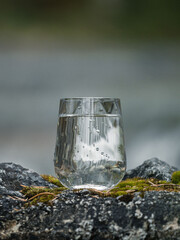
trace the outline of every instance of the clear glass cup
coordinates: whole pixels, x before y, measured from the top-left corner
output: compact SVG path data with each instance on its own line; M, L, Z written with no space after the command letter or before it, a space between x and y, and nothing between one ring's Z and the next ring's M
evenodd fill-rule
M57 135L54 159L55 172L61 183L68 188L72 189L87 188L91 188L99 190L104 190L112 188L120 182L125 174L126 166L126 160L123 129L122 122L122 116L120 102L119 98L110 98L89 97L85 98L65 98L60 100L59 115L57 127Z

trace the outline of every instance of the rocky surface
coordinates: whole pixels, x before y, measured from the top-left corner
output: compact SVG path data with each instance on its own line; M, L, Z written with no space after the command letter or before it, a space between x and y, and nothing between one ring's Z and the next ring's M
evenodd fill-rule
M138 177L145 178L155 178L161 180L171 181L171 176L173 172L178 170L178 169L172 166L171 166L165 162L156 158L151 158L153 159L149 159L143 162L143 164L139 166L134 169L127 171L124 177L124 180L128 178Z
M60 195L54 202L52 206L46 206L41 203L37 206L33 206L22 210L22 204L14 203L12 199L6 199L6 205L12 205L21 210L12 209L12 211L2 211L3 199L0 199L0 210L1 214L0 218L1 222L0 227L0 239L82 239L86 240L91 239L124 239L128 240L145 239L167 239L176 240L180 239L180 193L156 192L146 192L143 198L138 194L130 201L125 202L118 198L97 198L90 196L88 191L86 190L77 193L67 191Z
M32 185L41 186L54 187L56 186L46 181L37 173L31 170L25 168L20 165L12 163L0 163L0 195L8 195L17 196L21 197L22 196L20 192L18 191L22 189L21 185L25 185L28 186Z
M67 190L57 196L50 206L39 203L38 205L25 208L22 200L15 200L2 192L0 187L0 239L38 239L54 239L52 240L61 239L82 239L86 240L91 239L95 239L99 240L103 239L144 240L155 240L159 239L170 240L180 240L180 192L152 191L144 193L135 193L134 197L128 195L115 198L108 197L102 198L95 195L91 195L88 190L82 190L78 192ZM19 175L20 171L15 178L16 166L19 170L20 165L13 165L14 167L9 170L9 174L6 179L8 180L8 176L15 181L16 177L20 180ZM42 180L39 175L39 184L37 178L31 178L24 176L23 180L28 179L30 185L42 185ZM8 184L7 185L13 193L13 189L17 192L17 186ZM28 169L22 173L29 175ZM0 177L2 180L2 169L1 167ZM5 166L1 163L0 167ZM0 184L4 183L4 179ZM159 165L156 166L159 170ZM47 181L45 184L49 184Z

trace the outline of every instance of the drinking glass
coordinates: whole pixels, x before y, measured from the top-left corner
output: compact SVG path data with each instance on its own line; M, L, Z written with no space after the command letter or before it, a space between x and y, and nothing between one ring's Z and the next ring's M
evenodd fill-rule
M57 128L57 135L54 159L55 172L61 183L66 187L72 189L87 188L91 188L99 190L104 190L112 188L120 182L125 174L126 166L126 160L123 129L122 122L122 116L120 102L119 98L112 98L87 97L83 98L68 98L60 99L59 114Z

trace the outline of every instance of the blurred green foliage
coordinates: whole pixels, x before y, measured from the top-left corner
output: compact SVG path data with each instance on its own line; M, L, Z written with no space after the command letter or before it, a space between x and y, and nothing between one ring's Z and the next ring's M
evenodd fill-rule
M175 184L180 184L180 171L177 171L173 173L172 176L172 182Z
M148 0L145 1L141 0L110 0L112 1L104 0L75 0L29 0L25 1L21 0L7 0L1 2L0 13L0 31L21 32L33 32L47 34L51 34L56 36L65 34L69 34L73 36L92 36L117 39L154 39L179 39L180 35L180 1L176 0L166 0L162 1Z

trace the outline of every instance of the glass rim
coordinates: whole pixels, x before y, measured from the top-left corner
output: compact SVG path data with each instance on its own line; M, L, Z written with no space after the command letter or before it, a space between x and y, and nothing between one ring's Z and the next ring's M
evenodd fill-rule
M60 101L75 100L81 100L85 99L89 100L93 99L91 100L103 100L116 101L120 101L120 98L108 97L67 97L63 98L60 98Z

